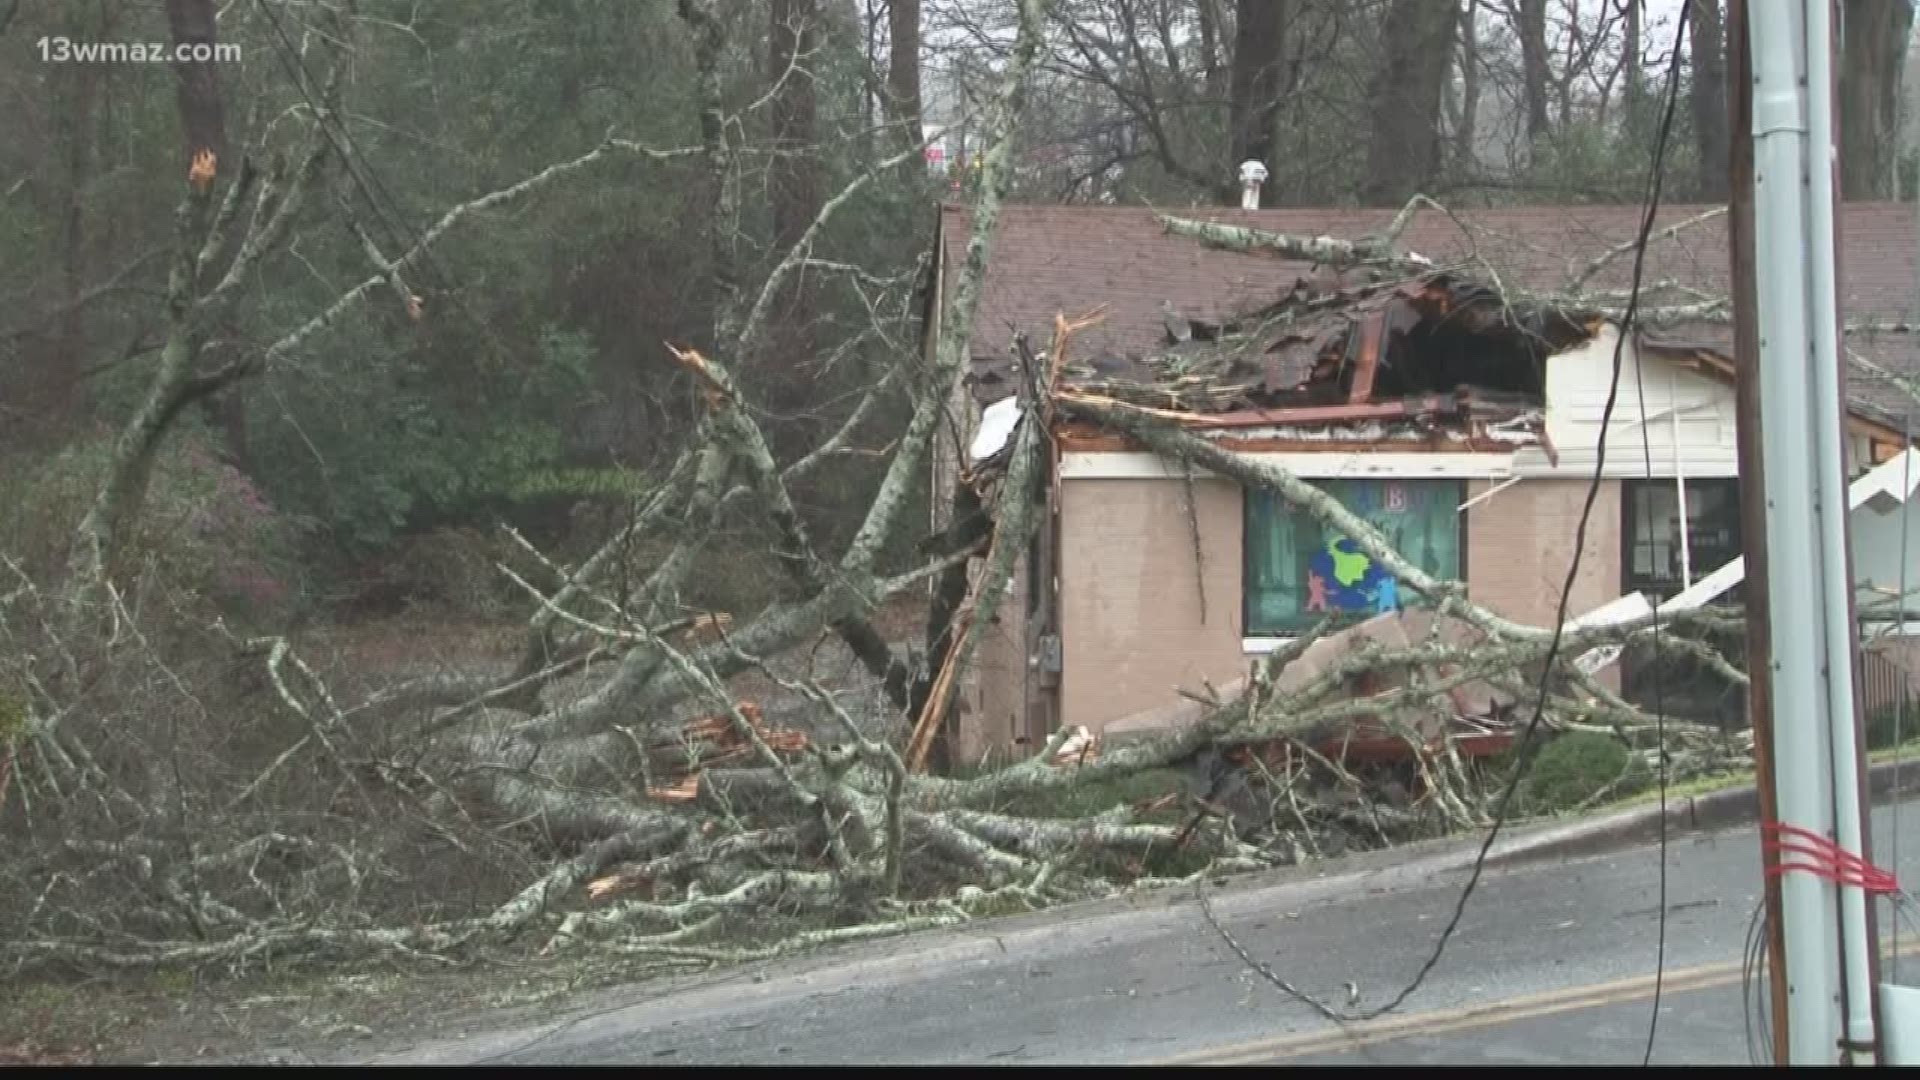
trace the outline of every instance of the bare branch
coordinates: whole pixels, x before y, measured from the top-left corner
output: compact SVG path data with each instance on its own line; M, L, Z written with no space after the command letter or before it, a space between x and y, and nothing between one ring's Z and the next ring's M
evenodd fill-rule
M1580 294L1590 280L1613 262L1635 250L1638 243L1637 239L1614 245L1592 259L1577 273L1570 272L1564 291L1571 294ZM1727 208L1722 206L1713 208L1695 216L1654 231L1647 237L1648 243L1673 239L1684 230L1726 215Z

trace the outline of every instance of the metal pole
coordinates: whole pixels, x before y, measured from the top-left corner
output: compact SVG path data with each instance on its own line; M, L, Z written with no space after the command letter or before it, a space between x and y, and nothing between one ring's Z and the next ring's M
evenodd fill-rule
M1834 829L1833 775L1826 681L1820 675L1828 656L1818 511L1819 453L1809 399L1815 348L1810 334L1809 227L1806 204L1808 116L1804 79L1805 6L1768 3L1754 7L1751 27L1756 85L1753 112L1756 170L1756 254L1763 271L1759 280L1761 414L1764 426L1766 536L1770 559L1772 690L1780 725L1775 765L1780 821L1826 837ZM1836 890L1808 873L1786 875L1782 882L1790 1016L1790 1064L1833 1065L1841 1024L1839 956L1833 945L1838 919Z
M1836 231L1836 119L1833 57L1835 42L1832 0L1807 0L1808 187L1811 364L1809 401L1814 423L1816 521L1818 525L1825 653L1825 688L1833 772L1835 840L1842 849L1865 857L1867 821L1860 794L1861 754L1854 693L1855 633L1847 508L1843 385L1837 300L1839 271ZM1839 895L1848 1058L1873 1054L1875 1031L1873 965L1867 894L1858 886L1842 886Z
M1753 736L1760 819L1776 819L1771 661L1771 605L1765 588L1770 566L1765 527L1763 430L1760 413L1759 367L1759 336L1756 299L1754 142L1745 135L1752 130L1753 83L1747 0L1728 0L1726 15L1728 73L1729 141L1729 258L1733 316L1735 370L1743 374L1736 382L1737 445L1742 543L1745 576L1746 656L1749 678L1747 700ZM1766 927L1773 1062L1786 1063L1791 1027L1784 959L1784 923L1780 879L1774 874L1779 855L1762 848L1762 902Z

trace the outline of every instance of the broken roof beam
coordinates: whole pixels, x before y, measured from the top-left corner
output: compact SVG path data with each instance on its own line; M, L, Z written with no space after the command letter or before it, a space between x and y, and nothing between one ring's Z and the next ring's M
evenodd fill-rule
M1459 396L1435 394L1384 402L1370 402L1271 409L1250 409L1214 414L1207 414L1158 409L1063 387L1056 395L1061 400L1083 402L1179 422L1186 426L1210 428L1341 422L1345 421L1393 419L1416 416L1453 416L1463 411Z
M1376 375L1385 346L1387 327L1386 312L1374 311L1358 327L1360 338L1348 398L1349 405L1367 403L1371 399Z

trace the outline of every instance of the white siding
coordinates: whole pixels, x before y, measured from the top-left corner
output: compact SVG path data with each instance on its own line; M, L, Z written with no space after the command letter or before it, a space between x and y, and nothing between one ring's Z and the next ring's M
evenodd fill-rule
M1607 425L1605 476L1627 478L1647 476L1647 449L1651 449L1653 477L1736 477L1735 396L1732 387L1651 355L1641 358L1630 343L1622 351L1620 381L1611 422ZM1609 324L1589 342L1548 359L1546 380L1547 430L1559 458L1555 466L1542 449L1523 449L1515 456L1515 473L1537 476L1592 475L1610 386L1617 331ZM1643 395L1647 430L1643 440L1641 425Z
M1920 500L1889 506L1876 499L1854 510L1850 518L1853 572L1858 591L1856 601L1862 614L1868 614L1872 599L1881 599L1891 603L1902 582L1902 543L1904 530L1906 583L1908 590L1920 590Z

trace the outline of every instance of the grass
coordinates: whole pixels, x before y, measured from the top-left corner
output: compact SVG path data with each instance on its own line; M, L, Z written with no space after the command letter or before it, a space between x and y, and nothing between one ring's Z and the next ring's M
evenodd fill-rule
M1706 775L1667 785L1668 800L1699 796L1714 792L1754 784L1755 772L1751 768ZM1879 764L1901 758L1920 758L1920 736L1897 746L1868 751L1869 764ZM1659 801L1660 793L1656 786L1619 800L1602 804L1593 808L1594 813L1639 806Z
M1143 802L1187 787L1186 773L1176 769L1148 769L1140 772L1098 781L1079 783L1051 790L1008 796L996 809L1006 813L1043 818L1075 819L1102 813L1118 805ZM1141 816L1143 822L1164 822L1180 819L1180 808L1175 806Z

